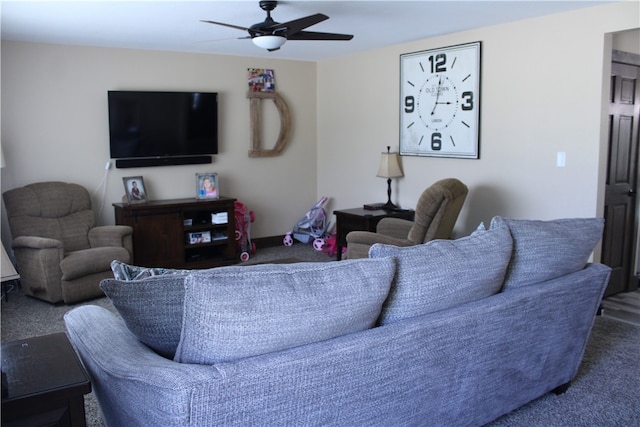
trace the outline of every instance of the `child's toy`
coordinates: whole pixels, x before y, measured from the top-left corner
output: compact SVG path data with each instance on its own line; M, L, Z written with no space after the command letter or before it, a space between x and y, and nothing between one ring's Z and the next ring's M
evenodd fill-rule
M250 233L250 224L255 221L255 216L254 212L249 210L244 204L238 201L234 201L235 215L235 228L236 226L235 237L236 243L240 256L240 261L248 261L250 257L250 253L256 253L255 243L251 242Z
M322 246L322 251L331 257L335 256L337 253L337 238L336 233L335 231L330 234L329 234L323 247Z
M304 243L308 243L313 240L313 246L317 251L321 251L325 243L328 226L325 212L323 208L329 198L323 196L306 214L303 218L300 219L291 231L287 232L283 240L284 246L293 246L294 239Z

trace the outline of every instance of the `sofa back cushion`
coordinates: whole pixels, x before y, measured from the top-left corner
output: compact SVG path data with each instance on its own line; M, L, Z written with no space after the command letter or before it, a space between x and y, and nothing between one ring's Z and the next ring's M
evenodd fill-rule
M546 221L536 220L520 220L495 217L491 223L491 229L508 229L512 235L514 248L505 279L503 290L519 287L541 282L555 278L580 270L584 268L595 246L602 237L604 226L604 218L569 218Z
M205 273L192 273L185 282L185 299L181 338L174 360L187 363L212 364L277 351L364 330L375 325L395 272L395 259L361 259L326 263L271 264L251 266L235 266L209 270Z
M396 257L398 261L397 271L388 298L383 307L379 324L389 324L409 317L413 317L441 310L489 296L498 292L502 285L512 250L512 240L509 232L505 227L481 231L476 231L470 236L454 240L434 240L425 244L408 247L398 247L390 245L374 244L368 253L371 258Z
M123 319L129 330L142 342L164 357L173 358L180 339L184 298L184 281L190 270L155 269L133 266L114 260L111 264L116 279L105 279L100 283L100 287L111 301Z

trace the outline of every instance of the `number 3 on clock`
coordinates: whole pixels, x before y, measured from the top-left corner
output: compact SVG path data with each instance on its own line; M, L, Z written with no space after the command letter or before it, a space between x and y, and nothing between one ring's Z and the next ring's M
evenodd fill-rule
M406 155L467 158L479 159L480 54L481 42L465 44L405 54L400 56L400 155Z

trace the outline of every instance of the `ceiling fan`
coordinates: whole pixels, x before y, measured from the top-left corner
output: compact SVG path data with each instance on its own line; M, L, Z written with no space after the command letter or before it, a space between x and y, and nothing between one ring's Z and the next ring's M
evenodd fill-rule
M278 1L259 1L260 8L267 12L267 17L263 22L257 23L247 28L235 25L207 20L202 20L201 22L209 23L247 31L249 36L241 38L251 38L254 44L269 51L277 51L288 40L351 40L354 35L318 32L304 31L304 29L330 18L320 13L282 23L275 22L271 16L271 11L275 9L277 5Z

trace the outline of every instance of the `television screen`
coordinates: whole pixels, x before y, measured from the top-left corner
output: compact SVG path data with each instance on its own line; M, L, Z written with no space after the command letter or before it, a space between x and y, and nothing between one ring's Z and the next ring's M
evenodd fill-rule
M218 153L217 128L217 93L205 92L154 92L132 91L108 91L110 146L110 156L115 159L205 155Z

